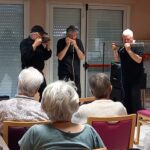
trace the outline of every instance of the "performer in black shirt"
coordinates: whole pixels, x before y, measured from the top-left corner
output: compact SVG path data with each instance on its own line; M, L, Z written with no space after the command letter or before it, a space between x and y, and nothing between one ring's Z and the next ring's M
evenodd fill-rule
M112 48L114 52L114 56L116 61L120 61L121 63L121 70L123 87L125 96L123 100L123 104L124 104L129 114L134 113L141 109L141 102L140 89L141 81L143 70L143 61L142 56L144 52L143 49L145 47L141 46L137 46L139 47L133 46L133 45L135 41L133 37L133 33L130 29L126 29L125 31L124 29L122 36L124 45L118 49L115 43L112 43Z
M21 59L22 65L22 69L32 66L37 69L43 74L43 70L45 65L44 61L49 59L51 56L52 52L50 48L50 39L47 38L49 37L46 37L47 34L41 26L37 25L36 25L32 27L31 32L28 38L24 39L20 44ZM44 77L44 80L39 90L40 97L41 99L42 93L43 91L46 86L46 81ZM46 39L48 40L45 40Z
M70 80L74 81L77 87L77 91L80 97L81 95L80 77L80 60L84 59L84 50L83 45L80 39L77 38L78 33L78 29L75 26L71 25L67 28L66 33L67 31L67 33L65 38L59 40L57 44L57 48L58 66L58 76L60 80L66 80L66 81Z

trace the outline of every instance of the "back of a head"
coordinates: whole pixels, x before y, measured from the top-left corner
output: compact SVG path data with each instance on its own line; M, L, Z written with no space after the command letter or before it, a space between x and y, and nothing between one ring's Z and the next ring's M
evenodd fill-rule
M41 105L43 109L46 113L51 121L55 122L56 121L70 121L73 113L77 111L79 106L79 98L77 93L74 88L74 87L70 86L72 85L64 81L57 81L48 85L43 92L42 98Z
M133 31L129 29L127 29L123 31L122 35L125 36L129 36L133 37Z
M95 74L91 76L90 75L89 81L89 85L91 89L91 91L93 95L94 96L98 99L103 98L108 98L110 96L111 90L111 83L108 76L106 74L102 73L97 73L99 74Z
M18 94L29 96L33 97L35 95L43 81L43 75L36 69L32 67L28 67L30 68L23 69L20 73L18 77Z

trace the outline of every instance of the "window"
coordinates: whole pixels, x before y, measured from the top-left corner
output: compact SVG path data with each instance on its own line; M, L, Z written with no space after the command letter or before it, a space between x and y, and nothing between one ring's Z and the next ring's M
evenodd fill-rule
M103 8L98 8L90 7L90 5L87 14L87 20L88 24L87 29L87 48L86 59L87 63L92 65L93 63L96 67L91 68L93 67L87 69L87 77L86 81L87 83L86 88L87 86L86 92L87 90L87 96L90 96L91 94L88 87L88 78L92 75L90 74L95 74L100 72L104 72L108 74L109 76L110 72L110 67L104 67L104 65L107 66L111 66L110 65L113 60L113 55L111 47L111 43L114 42L120 42L122 38L121 38L123 27L124 10L120 10L108 8L101 7ZM99 66L97 65L101 66L102 67L98 67Z
M0 4L0 51L0 95L7 95L10 97L14 97L16 93L17 83L17 78L19 73L21 69L20 55L19 46L20 42L23 38L24 34L24 5L22 4Z

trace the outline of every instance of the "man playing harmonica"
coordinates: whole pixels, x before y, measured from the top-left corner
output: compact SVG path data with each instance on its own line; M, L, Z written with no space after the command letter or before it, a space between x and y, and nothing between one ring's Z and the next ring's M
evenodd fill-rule
M22 65L22 69L27 68L31 66L37 69L43 74L43 70L45 65L44 61L50 58L52 53L51 49L50 48L50 39L47 38L49 37L46 37L47 34L41 26L37 25L36 25L32 27L29 37L23 40L20 44L21 59ZM43 91L46 86L46 81L44 77L44 81L41 86L39 90L40 97L41 99L42 93Z
M57 44L57 48L58 66L58 74L59 80L67 80L65 81L71 80L75 82L77 88L77 92L79 96L80 97L81 97L81 93L80 76L80 60L83 60L85 55L83 45L81 40L77 38L78 34L78 27L77 29L74 25L70 25L66 30L66 37L58 40Z
M114 57L115 61L120 61L121 63L122 82L124 91L124 96L123 103L127 110L129 114L134 113L136 113L141 107L140 89L142 73L143 69L143 61L142 57L143 53L143 46L132 46L132 45L134 42L133 32L129 29L127 29L123 31L122 37L124 45L118 49L116 43L112 43L112 48L114 53Z

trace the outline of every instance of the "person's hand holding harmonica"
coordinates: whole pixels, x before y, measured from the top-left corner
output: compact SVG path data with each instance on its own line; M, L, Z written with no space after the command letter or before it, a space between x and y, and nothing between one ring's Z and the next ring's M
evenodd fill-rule
M112 50L115 51L117 50L117 47L115 43L112 43Z
M124 47L127 52L131 51L131 43L126 43L125 42Z

